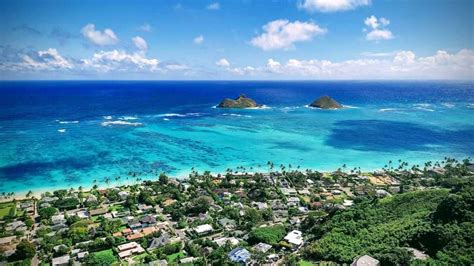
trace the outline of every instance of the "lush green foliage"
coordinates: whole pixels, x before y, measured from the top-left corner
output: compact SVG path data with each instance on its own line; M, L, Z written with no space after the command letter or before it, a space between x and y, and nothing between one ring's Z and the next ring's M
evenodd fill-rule
M68 210L75 209L79 204L79 200L76 198L66 198L62 199L58 199L54 204L54 206L61 210Z
M286 232L285 226L281 225L275 225L273 226L263 227L257 228L251 231L250 236L250 240L255 243L262 242L274 245L278 243L284 236Z
M312 230L318 239L307 248L305 254L316 260L329 260L339 262L350 262L358 255L370 254L386 264L405 264L409 262L411 254L401 247L414 247L425 251L436 261L450 264L458 262L468 263L474 261L472 244L474 236L473 213L473 187L468 183L460 190L450 192L445 189L429 190L406 193L382 199L375 199L362 202L351 209L337 213L320 226L315 226Z
M53 207L45 207L47 208L43 208L39 209L39 214L41 217L41 219L49 219L54 215L57 213L57 209Z
M16 259L14 260L20 260L29 259L33 258L36 252L36 250L33 244L24 239L23 240L22 239L18 245L17 245L15 254L12 256Z

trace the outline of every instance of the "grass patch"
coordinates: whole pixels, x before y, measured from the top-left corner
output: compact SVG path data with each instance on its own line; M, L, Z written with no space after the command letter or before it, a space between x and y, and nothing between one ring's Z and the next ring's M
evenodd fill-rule
M313 266L316 265L310 262L305 260L301 260L298 265L301 266Z
M174 262L180 258L185 256L184 255L184 254L181 250L180 252L172 254L167 256L167 260L169 264L170 263Z
M12 208L16 208L15 204L13 202L10 202L6 203L1 203L0 206L0 220L5 218L9 215Z

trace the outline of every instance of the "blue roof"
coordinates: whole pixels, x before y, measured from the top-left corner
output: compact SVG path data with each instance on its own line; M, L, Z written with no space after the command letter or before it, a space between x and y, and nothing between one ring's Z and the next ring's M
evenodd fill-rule
M228 253L228 255L231 261L238 262L246 262L251 256L250 252L244 248L236 248L234 249Z

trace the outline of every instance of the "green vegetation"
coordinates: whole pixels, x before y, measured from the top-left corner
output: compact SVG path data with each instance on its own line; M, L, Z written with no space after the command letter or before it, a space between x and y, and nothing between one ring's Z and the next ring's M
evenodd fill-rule
M9 202L7 203L0 203L0 219L3 219L10 215L12 209L16 209L15 204L14 202Z
M23 240L22 239L18 245L17 245L15 254L9 259L14 261L19 260L31 259L35 256L36 252L35 246L31 243L24 239Z
M305 254L309 257L316 260L328 260L343 263L350 263L355 256L369 254L385 264L406 264L410 262L411 254L403 247L412 247L420 249L429 254L436 263L450 264L463 263L470 264L474 259L474 249L472 245L474 236L473 195L472 177L458 189L450 192L446 189L439 189L404 193L390 198L380 200L376 199L366 200L358 204L354 208L337 213L321 225L316 224L310 229L317 239L305 250Z
M178 260L183 257L185 257L184 253L181 250L180 252L174 253L170 255L167 256L167 259L168 263L172 263L176 261L177 260Z
M281 225L272 225L274 226L263 227L257 228L251 231L250 236L250 240L254 243L264 242L272 245L276 245L284 236L286 232L285 226Z
M109 249L98 252L95 252L86 257L86 263L89 265L111 265L116 262L118 261L116 257L113 253L112 249Z

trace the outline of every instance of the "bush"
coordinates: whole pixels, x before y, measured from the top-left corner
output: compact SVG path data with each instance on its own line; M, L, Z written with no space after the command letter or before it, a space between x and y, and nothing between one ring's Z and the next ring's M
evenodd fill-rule
M49 219L57 213L59 211L56 208L52 207L48 207L40 209L39 210L39 215L40 215L42 219Z

